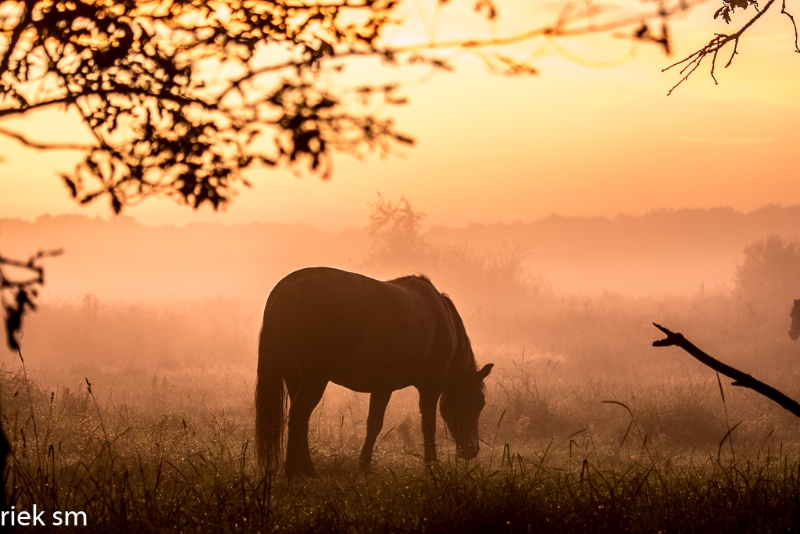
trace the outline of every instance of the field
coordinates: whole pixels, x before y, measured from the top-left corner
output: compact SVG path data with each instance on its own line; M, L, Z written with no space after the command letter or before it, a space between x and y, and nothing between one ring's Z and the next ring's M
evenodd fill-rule
M800 421L758 394L735 387L676 348L651 348L651 342L663 336L650 324L653 320L682 333L707 352L760 378L795 398L800 398L800 376L795 363L800 347L788 339L788 311L756 321L728 294L699 294L692 297L652 300L604 296L591 299L541 296L527 307L482 309L465 316L479 362L497 364L487 383L487 404L481 419L482 448L477 461L458 460L441 422L437 433L441 462L425 468L415 390L394 394L370 473L360 473L357 460L365 430L368 397L331 386L312 418L310 436L319 479L289 481L282 473L266 476L258 471L253 452L253 396L259 304L221 299L159 307L105 305L88 296L81 304L45 306L31 318L23 341L24 367L18 355L6 354L2 382L4 424L13 446L7 487L15 512L45 510L38 531L69 531L55 522L69 520L73 530L83 532L729 532L797 531L800 524Z

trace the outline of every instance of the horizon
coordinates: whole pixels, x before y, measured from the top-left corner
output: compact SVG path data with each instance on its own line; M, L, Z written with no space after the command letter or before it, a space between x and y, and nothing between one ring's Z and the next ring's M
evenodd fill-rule
M631 218L643 218L660 214L676 214L684 212L699 212L728 211L737 215L746 216L771 209L789 210L800 209L800 202L793 204L783 204L771 202L749 210L737 209L731 206L722 205L705 207L653 208L639 214L622 212L614 214L584 215L565 214L553 212L531 220L519 220L471 221L458 225L422 223L422 233L438 229L458 230L478 226L500 226L531 225L552 219L606 220L612 222L618 219ZM311 227L315 229L336 234L345 232L367 230L367 225L345 227L338 229L329 229L312 222L301 221L291 222L251 221L246 222L210 220L170 222L161 222L143 221L124 212L120 215L106 214L90 214L82 212L74 213L45 213L29 217L8 217L0 216L0 220L17 221L35 223L41 220L73 217L108 222L121 221L129 221L147 228L174 228L179 229L194 226L219 226L227 228L242 227L252 225ZM406 198L414 209L413 202L402 195L396 199L385 199L395 203L402 198ZM418 212L427 220L428 213ZM0 228L0 239L2 239L2 228Z
M613 217L591 217L551 215L526 223L472 223L462 226L423 226L412 237L423 249L448 256L463 266L444 273L431 256L415 256L412 249L402 252L389 270L376 269L368 261L382 237L370 235L366 217L360 226L335 231L310 223L265 223L188 222L183 225L150 226L127 216L110 219L83 214L43 215L34 221L0 219L0 250L10 257L26 257L32 245L41 250L64 249L65 255L46 261L47 281L43 297L79 301L87 294L94 294L102 301L163 302L224 296L265 298L275 283L290 272L311 265L328 265L385 279L417 271L453 277L460 268L466 276L468 264L497 266L517 264L515 274L549 287L558 294L590 297L610 293L631 297L663 297L671 295L690 295L699 291L726 292L735 285L735 274L745 248L776 234L791 244L800 234L800 205L784 207L773 204L745 213L726 207L651 211L643 215L619 214ZM466 286L460 289L466 299L473 298ZM480 278L471 283L481 285Z

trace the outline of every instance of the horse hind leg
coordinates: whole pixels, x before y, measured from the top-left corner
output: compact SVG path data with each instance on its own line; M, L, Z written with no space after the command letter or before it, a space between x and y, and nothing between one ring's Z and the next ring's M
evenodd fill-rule
M317 477L309 450L308 431L310 416L321 399L327 385L327 380L321 379L306 379L294 390L294 395L289 394L291 402L289 411L286 465L285 465L287 477L302 476Z
M370 396L369 413L367 421L367 433L364 445L360 454L359 463L360 469L365 471L369 470L371 463L373 450L375 442L383 426L385 411L391 396L393 392L389 391L387 392L373 392Z

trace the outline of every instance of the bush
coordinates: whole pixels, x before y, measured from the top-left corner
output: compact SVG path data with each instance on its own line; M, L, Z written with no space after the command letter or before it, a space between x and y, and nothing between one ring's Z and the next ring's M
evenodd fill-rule
M737 266L735 281L735 294L741 305L752 318L761 317L772 319L775 315L788 314L794 298L800 298L800 243L795 239L785 239L775 235L749 246L744 251L744 261Z

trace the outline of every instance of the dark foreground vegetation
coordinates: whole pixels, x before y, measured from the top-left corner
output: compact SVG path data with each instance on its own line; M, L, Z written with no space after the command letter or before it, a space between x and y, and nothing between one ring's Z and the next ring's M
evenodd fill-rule
M211 462L176 466L166 459L145 466L140 459L126 463L119 459L114 470L109 459L99 461L72 480L62 475L50 482L51 498L43 497L44 475L16 493L18 510L31 502L47 503L39 508L83 507L89 513L89 526L75 530L106 532L585 532L759 532L796 531L799 512L797 463L785 459L717 463L712 457L699 464L667 467L641 464L634 461L586 460L570 469L566 463L541 458L532 460L515 454L506 456L491 470L446 463L426 473L404 474L389 472L358 476L354 466L343 467L327 461L322 478L287 486L285 481L260 478L237 468L234 462L216 466ZM21 475L19 467L13 468L14 475Z

